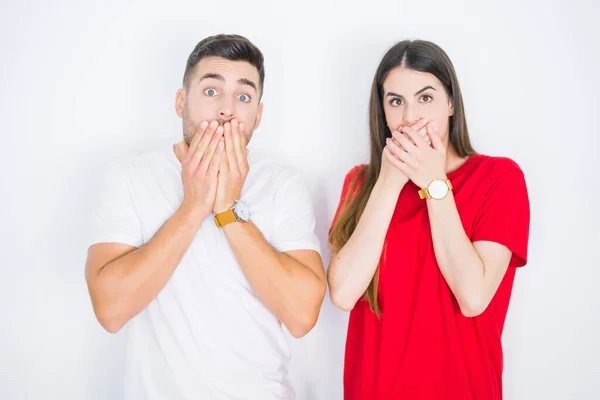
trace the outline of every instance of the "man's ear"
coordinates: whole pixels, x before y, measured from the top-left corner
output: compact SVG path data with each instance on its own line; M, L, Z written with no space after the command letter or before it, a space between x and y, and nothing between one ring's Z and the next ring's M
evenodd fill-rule
M181 118L183 114L183 110L185 105L185 93L183 88L179 88L176 93L175 110L177 115Z
M262 113L264 104L261 102L259 105L257 114L256 118L256 122L254 128L254 130L256 130L260 124L260 123L262 119Z

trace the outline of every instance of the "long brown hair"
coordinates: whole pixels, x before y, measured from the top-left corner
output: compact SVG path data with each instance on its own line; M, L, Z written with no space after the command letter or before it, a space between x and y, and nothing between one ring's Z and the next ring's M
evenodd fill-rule
M386 143L386 139L392 136L386 122L383 104L383 84L390 71L399 66L420 72L433 74L442 84L447 95L454 106L454 115L450 117L449 127L449 141L459 157L466 157L475 153L470 141L464 112L462 95L454 68L449 58L442 48L431 42L419 40L411 41L407 40L398 43L387 51L380 63L372 83L369 107L370 147L370 162L356 174L350 183L340 214L330 232L329 239L333 253L338 253L352 235L361 217L380 172L382 161L382 153ZM378 302L379 265L364 295L374 313L380 316L381 312ZM360 180L360 188L356 186Z

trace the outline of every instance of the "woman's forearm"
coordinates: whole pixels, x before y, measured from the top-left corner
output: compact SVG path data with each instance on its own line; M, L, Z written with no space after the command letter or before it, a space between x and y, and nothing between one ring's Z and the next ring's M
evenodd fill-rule
M357 301L365 292L374 275L380 260L387 231L401 190L404 185L399 185L379 179L376 183L372 191L364 211L353 233L348 241L337 254L332 254L328 272L328 280L332 301L337 307L348 311L352 309Z

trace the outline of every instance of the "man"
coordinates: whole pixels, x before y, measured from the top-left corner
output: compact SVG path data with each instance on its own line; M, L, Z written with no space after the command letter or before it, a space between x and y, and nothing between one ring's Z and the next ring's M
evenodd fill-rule
M293 399L294 395L287 376L289 349L281 327L282 322L294 337L302 337L315 325L326 289L324 271L314 230L315 220L307 186L298 172L277 163L249 158L246 145L261 121L264 72L262 52L245 38L237 35L218 35L201 40L188 58L182 88L176 93L176 111L183 121L184 140L170 148L142 155L125 164L111 166L105 178L105 188L94 216L96 234L88 251L86 278L95 313L103 328L114 333L126 326L128 332L125 395L126 399Z

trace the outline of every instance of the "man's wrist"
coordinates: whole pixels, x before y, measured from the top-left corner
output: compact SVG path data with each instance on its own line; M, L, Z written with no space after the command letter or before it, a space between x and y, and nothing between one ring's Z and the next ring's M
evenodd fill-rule
M230 201L232 202L229 202L223 203L229 206L221 206L215 207L214 213L218 215L233 208L235 204L235 201Z
M201 222L210 214L210 210L205 209L196 205L188 204L190 203L183 202L177 211L181 216L187 220L197 221Z

